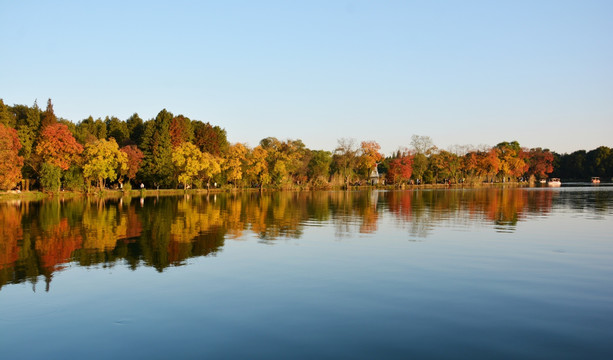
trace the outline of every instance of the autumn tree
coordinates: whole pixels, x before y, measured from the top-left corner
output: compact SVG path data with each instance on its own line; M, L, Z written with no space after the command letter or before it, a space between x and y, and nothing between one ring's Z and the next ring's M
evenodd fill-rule
M408 182L411 177L412 173L412 167L413 157L409 153L405 152L391 159L389 163L389 168L386 177L387 182L393 184L404 183Z
M553 171L553 162L554 158L552 153L547 149L544 150L540 148L533 148L528 151L527 158L527 162L529 167L527 173L528 176L533 176L539 179L543 179L547 178L549 174Z
M246 175L254 181L258 183L261 190L262 190L264 185L270 183L271 178L269 172L267 159L268 155L268 151L260 145L256 147L251 151L248 154L246 161Z
M84 152L85 158L85 164L83 168L83 172L86 179L92 179L97 181L100 191L104 188L106 179L109 179L111 182L116 180L120 171L127 171L128 167L128 162L126 153L120 151L115 139L111 138L110 140L101 139L87 145Z
M183 115L180 115L172 118L170 125L170 135L171 141L173 148L180 146L186 142L191 142L193 137L193 130L191 120Z
M266 150L267 156L268 170L272 183L282 186L297 181L306 181L306 165L305 161L306 149L301 140L291 140L281 141L273 137L268 137L260 141L260 147Z
M137 146L133 145L128 145L119 149L126 154L127 166L126 170L120 173L122 176L127 178L129 182L135 178L137 173L139 169L144 156L141 150Z
M46 110L42 113L41 120L41 127L44 128L47 126L54 124L57 122L57 118L55 114L54 115L53 105L51 101L51 99L48 99Z
M214 156L222 156L228 150L229 146L227 138L226 131L218 126L214 126L209 123L205 123L195 120L192 125L194 134L193 143L204 153L209 153Z
M40 155L43 161L67 171L70 166L76 160L83 150L82 145L78 143L66 125L60 123L56 123L48 126L43 129L41 135L41 139L36 148L36 153Z
M21 169L23 165L23 157L18 154L22 146L19 140L18 135L16 130L4 125L5 124L0 123L0 190L7 190L13 188L22 179Z
M213 177L221 173L221 168L223 164L224 160L207 152L203 152L202 164L203 164L202 168L198 174L198 178L202 183L206 183L208 189L210 186L210 182Z
M230 146L226 156L223 168L226 174L226 178L236 187L238 183L243 177L243 169L246 159L247 149L244 145L240 143L235 144Z
M377 165L383 158L383 156L380 152L381 147L377 142L373 141L363 141L360 148L359 155L358 163L366 177L373 171Z
M492 148L487 151L481 151L477 152L477 159L478 163L477 170L478 175L486 177L486 180L493 181L494 176L499 172L500 168L500 162L496 148Z
M184 185L184 189L187 189L188 187L197 176L199 172L203 170L205 165L205 160L202 152L194 145L188 142L183 142L173 150L172 159L173 164L175 167L178 174L178 181Z
M501 142L495 146L500 163L500 173L503 179L503 183L508 177L518 177L523 175L527 171L528 167L524 160L525 154L517 141L511 142Z

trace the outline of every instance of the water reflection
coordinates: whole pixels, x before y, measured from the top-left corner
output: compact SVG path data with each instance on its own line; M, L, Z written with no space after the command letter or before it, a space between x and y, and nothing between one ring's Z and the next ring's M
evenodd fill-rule
M115 200L64 200L55 199L39 202L17 202L0 204L0 288L6 284L28 282L35 288L42 274L47 290L55 272L72 262L81 266L112 266L118 262L124 263L134 269L143 265L162 271L169 266L184 264L190 257L214 255L221 251L227 239L240 240L255 236L262 242L271 243L280 238L300 238L309 226L333 226L338 238L377 233L383 225L406 228L411 237L427 237L430 231L442 225L469 229L475 226L491 227L494 231L513 232L521 221L531 218L548 216L553 210L583 212L598 216L611 213L612 190L602 187L596 189L530 189L508 188L461 190L431 190L348 192L290 192L266 194L250 193L170 197L126 198Z

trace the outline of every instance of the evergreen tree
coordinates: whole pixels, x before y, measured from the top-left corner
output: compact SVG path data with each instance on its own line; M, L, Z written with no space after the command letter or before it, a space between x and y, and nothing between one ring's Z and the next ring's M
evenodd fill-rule
M143 176L146 182L157 187L169 187L176 183L174 179L175 178L172 160L172 145L170 133L170 125L173 118L173 114L164 109L158 113L155 119L146 122L143 138L142 148L144 156L142 167Z

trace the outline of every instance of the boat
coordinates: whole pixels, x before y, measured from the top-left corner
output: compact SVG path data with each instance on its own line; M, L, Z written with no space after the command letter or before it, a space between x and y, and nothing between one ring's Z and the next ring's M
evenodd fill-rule
M591 183L594 184L600 184L600 178L598 177L592 177L591 179Z
M543 179L539 180L539 183L544 184L546 183L546 179Z
M551 178L548 183L548 186L554 187L558 187L561 186L561 182L559 178Z

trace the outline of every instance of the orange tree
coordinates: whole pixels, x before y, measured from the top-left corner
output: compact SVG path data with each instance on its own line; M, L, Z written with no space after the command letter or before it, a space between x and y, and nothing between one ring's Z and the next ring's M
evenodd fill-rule
M18 155L18 153L22 146L18 138L17 131L2 124L0 124L0 190L7 190L12 188L21 180L21 169L24 162L22 157Z
M83 150L83 146L77 142L66 125L61 123L55 123L47 126L42 130L39 143L36 148L36 152L42 159L43 163L40 170L41 179L43 187L47 190L59 191L62 171L68 170L71 164L77 161Z

